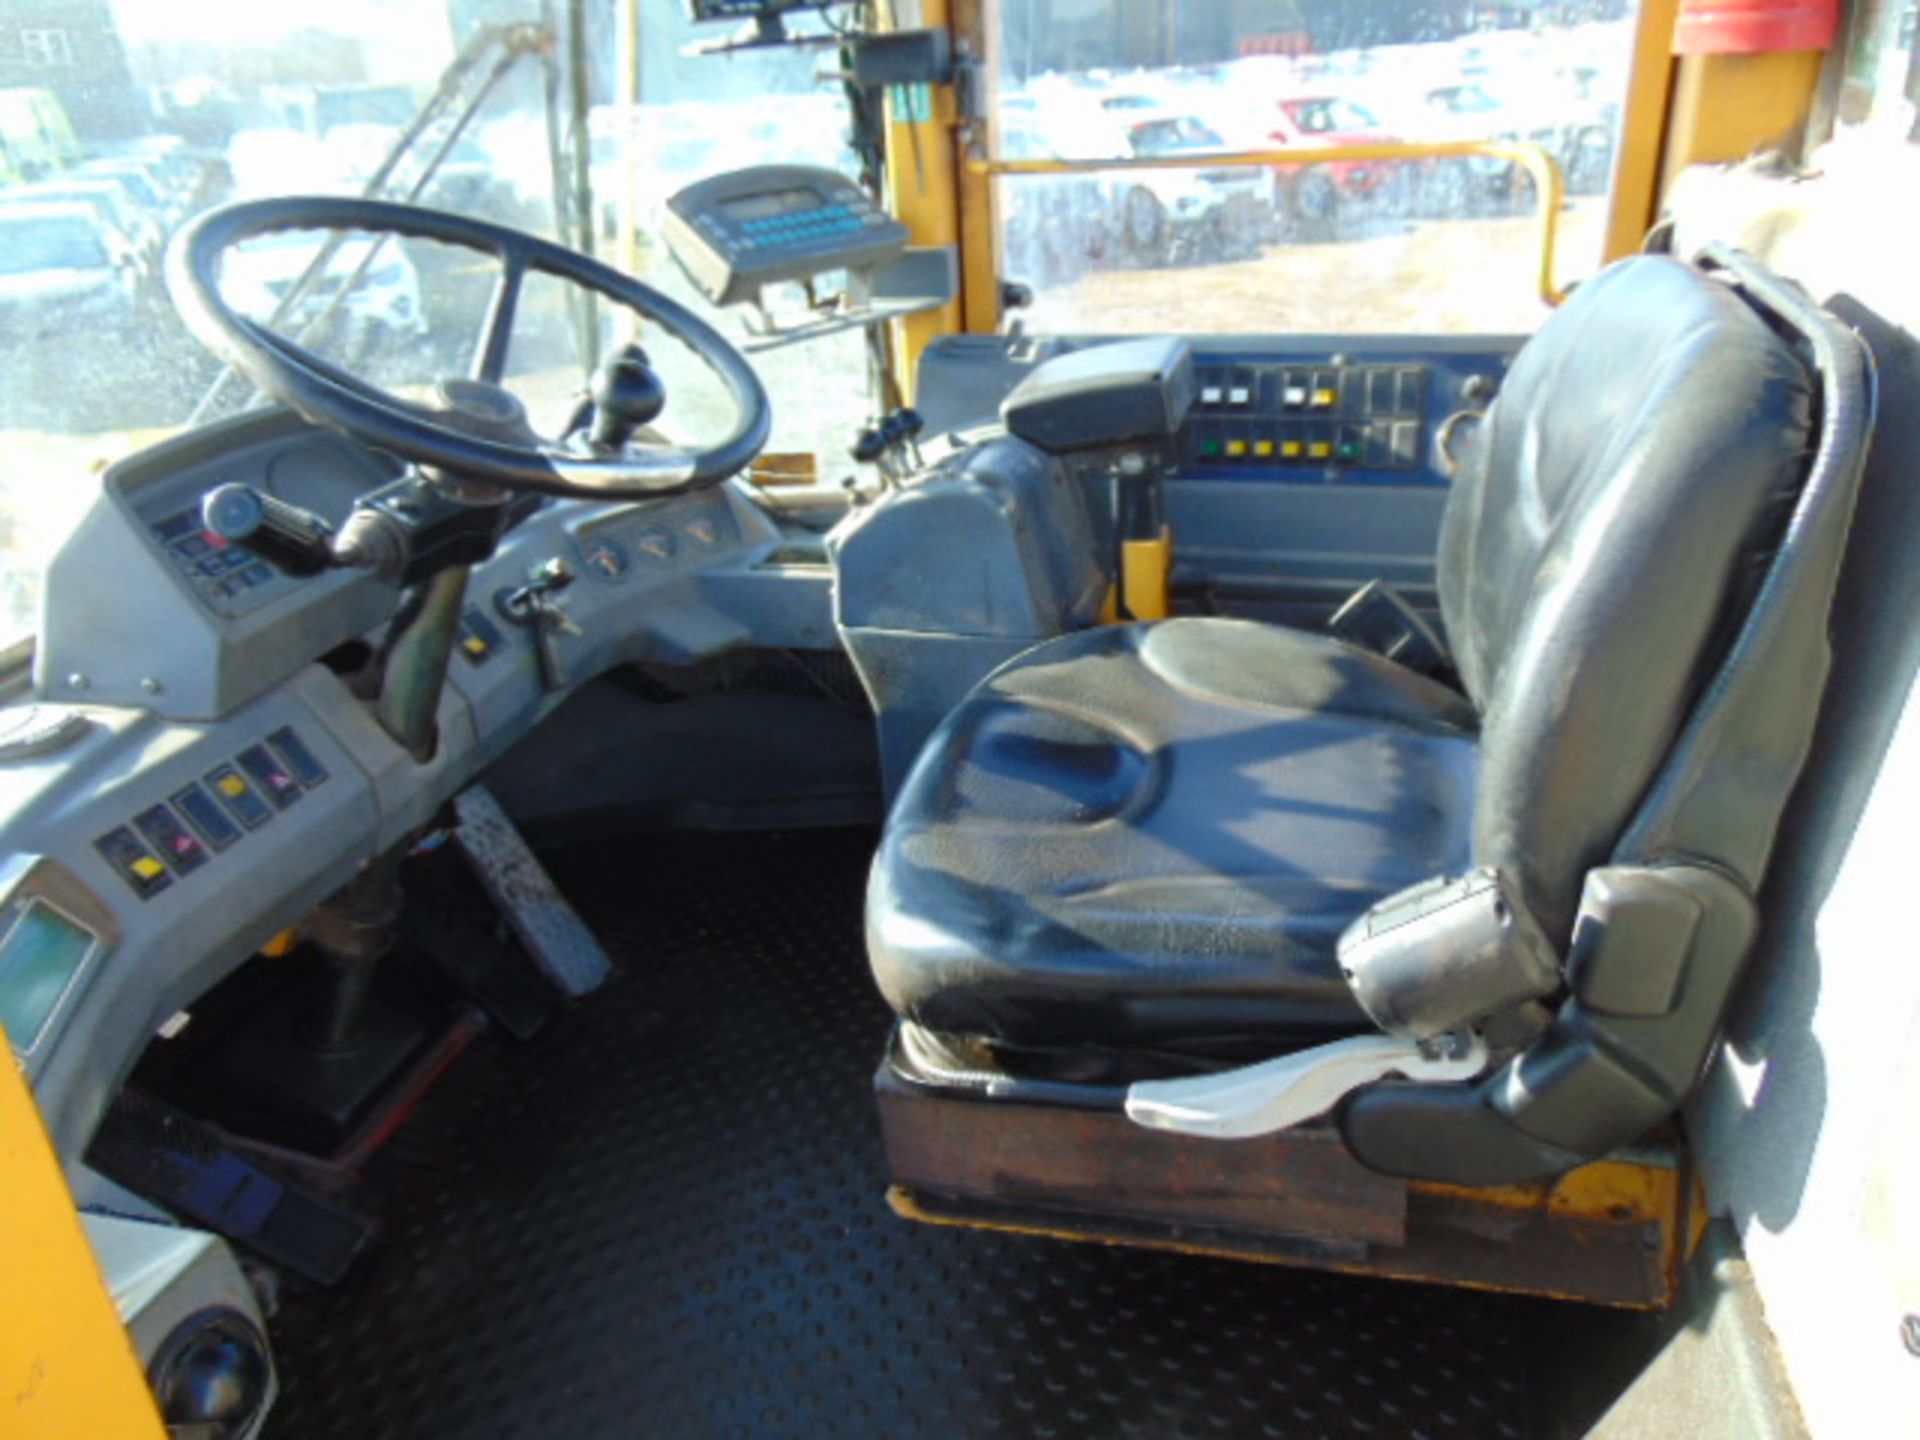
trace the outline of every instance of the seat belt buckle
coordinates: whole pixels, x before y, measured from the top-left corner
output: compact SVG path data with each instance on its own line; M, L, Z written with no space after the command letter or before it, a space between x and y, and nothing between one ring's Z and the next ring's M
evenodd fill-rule
M1424 676L1450 682L1454 674L1450 655L1442 639L1397 590L1382 580L1369 581L1337 610L1327 625L1332 637L1374 653Z

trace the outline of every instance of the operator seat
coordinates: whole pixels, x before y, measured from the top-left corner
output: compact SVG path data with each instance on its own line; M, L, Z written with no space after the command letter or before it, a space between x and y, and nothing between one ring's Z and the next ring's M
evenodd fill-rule
M1447 503L1437 563L1441 608L1461 691L1327 636L1231 619L1193 618L1084 631L1036 646L983 681L934 734L902 788L883 835L867 901L870 956L880 988L904 1022L890 1062L935 1085L948 1070L1013 1100L1069 1081L1084 1096L1165 1076L1200 1075L1391 1029L1400 1003L1345 973L1343 932L1384 933L1425 883L1474 871L1500 878L1499 921L1551 955L1549 984L1456 1007L1492 1048L1484 1070L1462 1082L1364 1084L1337 1111L1345 1142L1369 1166L1400 1175L1482 1185L1557 1172L1633 1139L1670 1113L1700 1074L1756 923L1756 897L1781 811L1805 755L1826 671L1826 615L1864 447L1864 362L1852 335L1744 257L1722 255L1737 279L1662 256L1629 258L1580 288L1519 354ZM1447 986L1474 957L1440 926L1407 986Z

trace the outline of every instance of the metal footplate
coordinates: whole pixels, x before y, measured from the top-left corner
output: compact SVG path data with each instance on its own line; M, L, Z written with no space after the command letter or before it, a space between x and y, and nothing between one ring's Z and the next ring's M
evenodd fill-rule
M1250 1066L1212 1074L1168 1080L1135 1082L1128 1090L1124 1111L1133 1122L1149 1128L1216 1139L1244 1139L1281 1132L1325 1112L1355 1089L1394 1074L1421 1081L1456 1081L1475 1077L1488 1063L1487 1047L1477 1032L1463 1031L1425 1041L1386 1035L1356 1036Z
M514 933L543 972L569 996L578 997L597 989L611 974L611 963L603 947L559 890L492 794L482 785L473 785L455 798L454 806L459 822L454 832L455 841Z

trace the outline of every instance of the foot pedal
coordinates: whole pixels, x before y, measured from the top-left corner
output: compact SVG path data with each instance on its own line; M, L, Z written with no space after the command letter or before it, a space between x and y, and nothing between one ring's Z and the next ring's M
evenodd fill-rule
M592 933L559 890L493 796L483 785L474 785L455 798L454 806L459 822L454 832L455 842L535 963L567 994L576 998L597 989L611 973L611 961Z
M110 1106L87 1154L87 1163L110 1179L185 1220L219 1234L268 1261L320 1284L336 1284L374 1237L373 1219L269 1170L230 1145L219 1131L153 1096L129 1089Z
M567 1005L567 997L544 968L535 963L502 914L459 846L448 842L410 859L407 880L407 903L401 918L401 933L410 948L431 962L496 1024L517 1039L529 1039Z

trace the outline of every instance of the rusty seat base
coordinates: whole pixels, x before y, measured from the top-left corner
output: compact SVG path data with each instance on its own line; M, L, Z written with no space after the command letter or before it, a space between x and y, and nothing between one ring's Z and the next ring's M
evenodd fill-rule
M1368 1170L1348 1154L1333 1126L1316 1124L1252 1141L1212 1141L1143 1129L1116 1110L1020 1101L941 1089L905 1077L888 1061L875 1078L896 1214L916 1220L1552 1297L1628 1308L1659 1309L1672 1302L1696 1213L1685 1149L1676 1131L1665 1131L1639 1146L1547 1181L1478 1189L1394 1179Z

